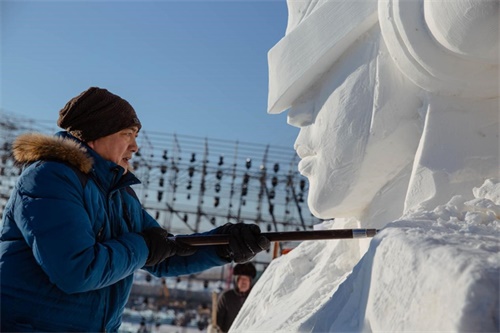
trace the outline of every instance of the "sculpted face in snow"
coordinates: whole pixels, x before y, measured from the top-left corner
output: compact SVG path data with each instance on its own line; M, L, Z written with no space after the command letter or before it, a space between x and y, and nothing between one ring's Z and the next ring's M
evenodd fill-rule
M415 96L415 87L402 75L395 70L379 37L378 29L374 28L366 35L373 38L361 41L348 50L323 77L317 87L309 90L300 98L306 101L293 104L289 111L288 118L289 124L300 127L301 131L295 143L295 148L301 159L298 170L309 179L310 185L308 202L311 210L318 216L325 218L338 217L361 217L365 212L375 215L367 209L382 191L386 196L391 192L405 193L408 177L401 178L403 172L409 174L422 126L422 121L418 114L419 101ZM392 215L388 206L383 214L370 221L374 224L381 220L387 219L387 213ZM393 198L395 206L403 207L404 194Z
M424 205L432 207L445 202L455 193L471 197L470 188L481 185L485 178L498 176L498 27L499 1L390 1L312 1L308 3L288 1L289 19L286 36L269 51L269 113L278 113L288 109L288 124L302 128L294 146L300 158L299 171L309 179L310 184L308 204L312 212L320 218L357 217L364 225L380 227L397 218L405 211Z

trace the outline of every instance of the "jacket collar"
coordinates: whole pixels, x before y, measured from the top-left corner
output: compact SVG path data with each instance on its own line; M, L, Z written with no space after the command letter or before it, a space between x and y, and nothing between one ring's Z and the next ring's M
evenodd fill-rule
M50 136L38 133L29 133L20 135L13 143L13 154L16 161L22 164L29 164L41 160L45 160L60 161L72 165L83 173L88 175L93 178L107 191L126 186L141 183L130 171L123 175L125 170L120 166L110 161L104 159L92 149L83 142L79 140L67 132L59 132L54 136Z

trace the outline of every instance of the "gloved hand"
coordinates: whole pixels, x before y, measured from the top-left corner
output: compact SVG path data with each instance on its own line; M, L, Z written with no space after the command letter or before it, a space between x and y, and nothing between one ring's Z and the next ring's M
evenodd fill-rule
M197 250L195 247L184 244L168 238L169 237L174 236L161 227L152 227L141 232L140 235L144 238L149 250L149 254L145 266L153 266L161 262L167 258L175 255L184 256L188 256L194 254Z
M219 256L229 261L233 261L237 263L242 263L250 261L258 252L269 249L270 245L270 241L265 237L261 235L261 231L258 225L252 224L237 223L237 224L228 223L216 229L217 234L229 234L229 245L218 245L216 251Z

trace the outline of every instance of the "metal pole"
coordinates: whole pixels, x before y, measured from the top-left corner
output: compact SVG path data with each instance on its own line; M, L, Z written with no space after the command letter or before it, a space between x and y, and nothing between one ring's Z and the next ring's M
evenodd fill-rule
M294 241L319 240L338 239L348 239L373 237L380 231L377 229L333 229L331 230L299 231L277 232L273 232L261 233L261 235L267 237L271 242ZM171 239L193 246L214 245L223 245L229 243L229 235L225 234L215 234L211 235L180 235L171 237Z

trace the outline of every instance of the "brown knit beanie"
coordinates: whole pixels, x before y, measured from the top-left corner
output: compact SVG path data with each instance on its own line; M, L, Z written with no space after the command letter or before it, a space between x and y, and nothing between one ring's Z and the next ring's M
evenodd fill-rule
M134 126L141 128L141 124L133 108L127 101L105 89L96 87L92 87L73 98L60 110L57 125L66 130L79 139L85 142L89 142L102 137L113 134L124 129Z

